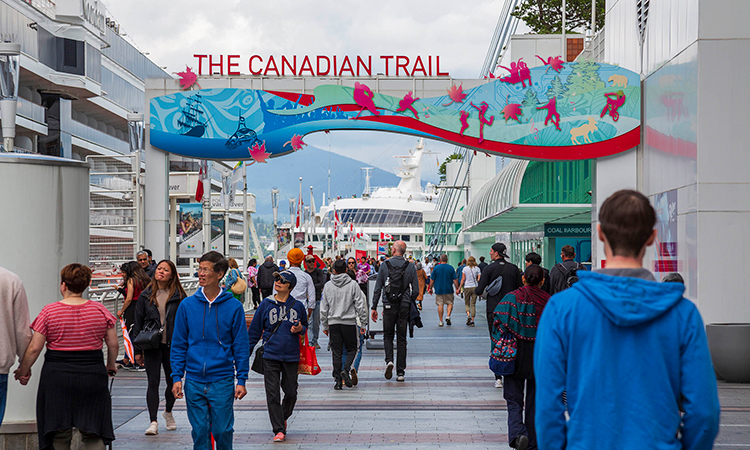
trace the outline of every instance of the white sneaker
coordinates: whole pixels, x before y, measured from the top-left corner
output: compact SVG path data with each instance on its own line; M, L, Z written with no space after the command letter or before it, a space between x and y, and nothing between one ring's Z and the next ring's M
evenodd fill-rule
M441 321L439 321L439 327L443 327L444 325L445 324Z
M405 381L405 376L402 374L397 376L397 380L398 382L402 382Z
M166 430L171 431L177 430L176 429L176 423L174 419L173 414L170 412L165 412L164 411L163 416L165 418L166 424Z
M503 383L502 379L496 379L494 385L495 388L503 388Z
M156 421L152 421L150 425L145 432L145 435L157 435L158 433L158 424Z

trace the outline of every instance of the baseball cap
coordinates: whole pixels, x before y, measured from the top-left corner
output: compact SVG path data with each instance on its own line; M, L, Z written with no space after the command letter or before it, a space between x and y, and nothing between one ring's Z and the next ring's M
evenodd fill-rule
M279 277L285 281L290 284L290 290L294 289L297 283L297 281L296 277L292 272L285 270L286 271L278 272L273 272L274 278Z
M501 256L505 258L508 258L507 252L506 254L507 249L506 245L503 243L494 243L491 248Z

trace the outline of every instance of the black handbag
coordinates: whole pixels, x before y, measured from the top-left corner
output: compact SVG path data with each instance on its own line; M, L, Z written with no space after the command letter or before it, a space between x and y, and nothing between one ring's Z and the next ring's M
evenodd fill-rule
M153 321L148 322L133 341L133 345L143 350L158 349L161 343L162 339L163 328L158 325L158 322L151 320Z
M286 313L278 323L272 332L262 345L256 349L254 359L252 364L251 369L255 372L262 375L264 374L264 365L263 360L264 348L265 344L276 332L286 318Z

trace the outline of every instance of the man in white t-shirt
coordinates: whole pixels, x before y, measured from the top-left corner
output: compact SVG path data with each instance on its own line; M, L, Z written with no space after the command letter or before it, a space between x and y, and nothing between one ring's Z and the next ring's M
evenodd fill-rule
M467 318L466 325L469 326L474 326L474 320L476 313L476 307L477 295L475 294L475 290L478 285L478 281L481 275L481 271L476 262L475 258L472 256L467 259L467 264L462 271L461 280L459 289L463 288Z
M431 294L433 292L429 289L431 278L431 274L433 266L431 259L432 258L426 257L425 259L425 263L423 267L425 273L426 279L426 284L425 284L427 292Z

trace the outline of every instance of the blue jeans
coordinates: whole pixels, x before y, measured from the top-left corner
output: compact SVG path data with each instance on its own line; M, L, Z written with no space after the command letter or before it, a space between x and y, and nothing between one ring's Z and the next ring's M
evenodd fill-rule
M360 364L362 357L362 351L364 344L365 336L361 332L358 326L357 331L359 337L359 346L357 352L354 362L352 366L355 370L359 371ZM345 362L347 353L345 347L343 350L342 358Z
M232 450L234 415L233 411L234 393L234 378L230 377L214 382L202 383L191 380L184 380L184 387L188 418L192 428L193 450L206 450L211 449L211 433L214 438L217 450Z
M314 345L318 343L320 326L320 310L321 300L317 300L316 305L312 313L312 336L310 340L310 345Z
M0 374L0 425L2 425L5 409L6 408L7 388L8 374Z

